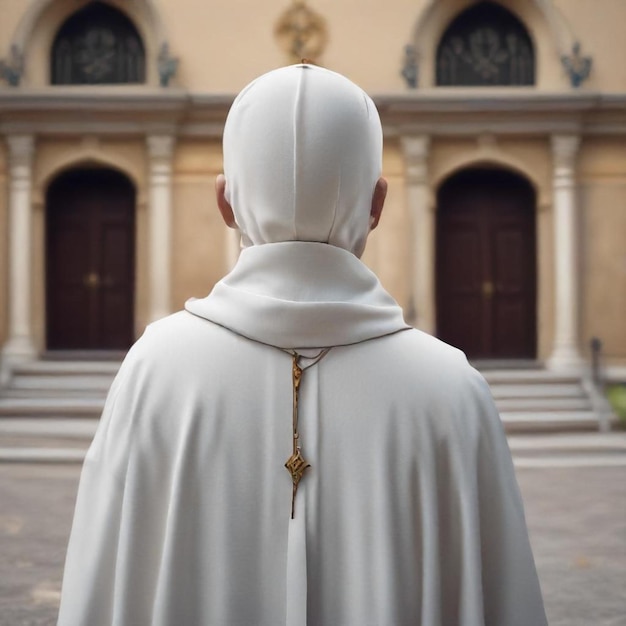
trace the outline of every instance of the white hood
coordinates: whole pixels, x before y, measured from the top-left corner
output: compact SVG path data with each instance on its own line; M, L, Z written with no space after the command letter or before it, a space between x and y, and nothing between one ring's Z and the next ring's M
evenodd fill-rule
M361 255L369 229L369 219L373 192L382 167L382 131L379 116L372 101L360 88L339 74L313 65L301 64L278 69L263 75L244 88L234 101L225 126L223 142L226 197L232 207L244 246L287 241L325 242Z

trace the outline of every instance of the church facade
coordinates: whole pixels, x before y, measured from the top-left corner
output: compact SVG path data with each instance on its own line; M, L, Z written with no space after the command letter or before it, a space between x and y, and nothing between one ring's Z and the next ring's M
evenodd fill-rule
M268 2L202 3L185 0L2 0L0 26L0 339L3 372L15 363L56 353L105 355L126 350L150 322L180 309L188 297L205 295L236 261L239 243L218 217L212 188L221 170L221 135L227 111L236 93L255 76L304 57L349 77L371 94L379 109L385 133L384 174L390 183L387 204L379 229L372 235L364 259L404 308L407 321L465 350L470 359L542 364L556 371L578 372L589 366L591 339L602 341L604 362L611 379L626 380L626 66L626 4L620 0L431 0Z

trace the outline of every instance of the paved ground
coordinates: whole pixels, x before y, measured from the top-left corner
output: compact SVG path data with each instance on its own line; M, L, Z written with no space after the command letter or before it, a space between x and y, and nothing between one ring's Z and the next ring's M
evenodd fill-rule
M527 516L551 626L626 626L626 469L622 467L547 468L517 469L520 485L525 497ZM10 464L0 464L0 626L45 626L55 624L65 547L69 530L79 470L77 465Z
M525 500L526 514L550 626L626 626L626 467L582 467L572 468L517 469L518 478Z

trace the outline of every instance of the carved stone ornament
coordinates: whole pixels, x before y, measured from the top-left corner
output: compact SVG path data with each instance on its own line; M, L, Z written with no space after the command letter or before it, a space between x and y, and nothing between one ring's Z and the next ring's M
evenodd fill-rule
M576 42L573 46L571 55L563 55L561 58L562 63L569 77L571 86L575 88L579 87L589 76L592 65L592 57L582 57L580 43Z
M160 85L164 87L169 86L170 79L175 76L178 67L179 59L171 56L169 52L169 46L167 42L164 42L160 49L157 61L160 81Z
M401 73L401 74L405 80L408 87L412 89L417 88L418 80L418 73L417 52L415 46L409 44L404 47L405 54L403 67Z
M15 44L11 48L8 60L0 59L0 77L5 80L8 85L13 86L19 86L24 70L24 56L20 49Z
M307 6L304 0L294 0L293 4L282 14L275 27L275 35L280 45L289 56L292 62L299 62L305 58L315 61L322 53L327 43L327 32L326 23L323 17L315 12Z

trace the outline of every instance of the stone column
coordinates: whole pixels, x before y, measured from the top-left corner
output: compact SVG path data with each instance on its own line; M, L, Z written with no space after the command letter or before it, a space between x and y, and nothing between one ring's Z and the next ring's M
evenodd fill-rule
M555 274L555 312L554 343L552 354L548 361L548 368L563 371L579 371L583 363L578 346L578 327L579 315L576 195L575 162L580 140L576 135L554 135L551 140L553 159L553 183Z
M31 234L32 208L31 204L32 178L32 165L34 150L34 137L30 135L12 135L7 137L9 152L9 222L8 245L9 251L8 266L8 338L3 350L3 379L7 376L12 363L18 362L35 358L36 354L31 332L32 248Z
M232 270L238 260L241 250L241 236L239 230L228 228L226 235L226 255L225 253L226 261L226 266L228 273Z
M172 186L172 159L174 143L174 137L170 135L153 135L147 137L147 143L149 159L149 209L148 213L149 233L149 321L154 321L170 314L171 310L171 208Z
M428 164L430 137L425 135L403 136L401 140L405 160L408 208L410 217L409 242L410 259L409 280L410 307L413 319L408 320L420 329L434 334L435 326L434 259L434 219L428 175Z

